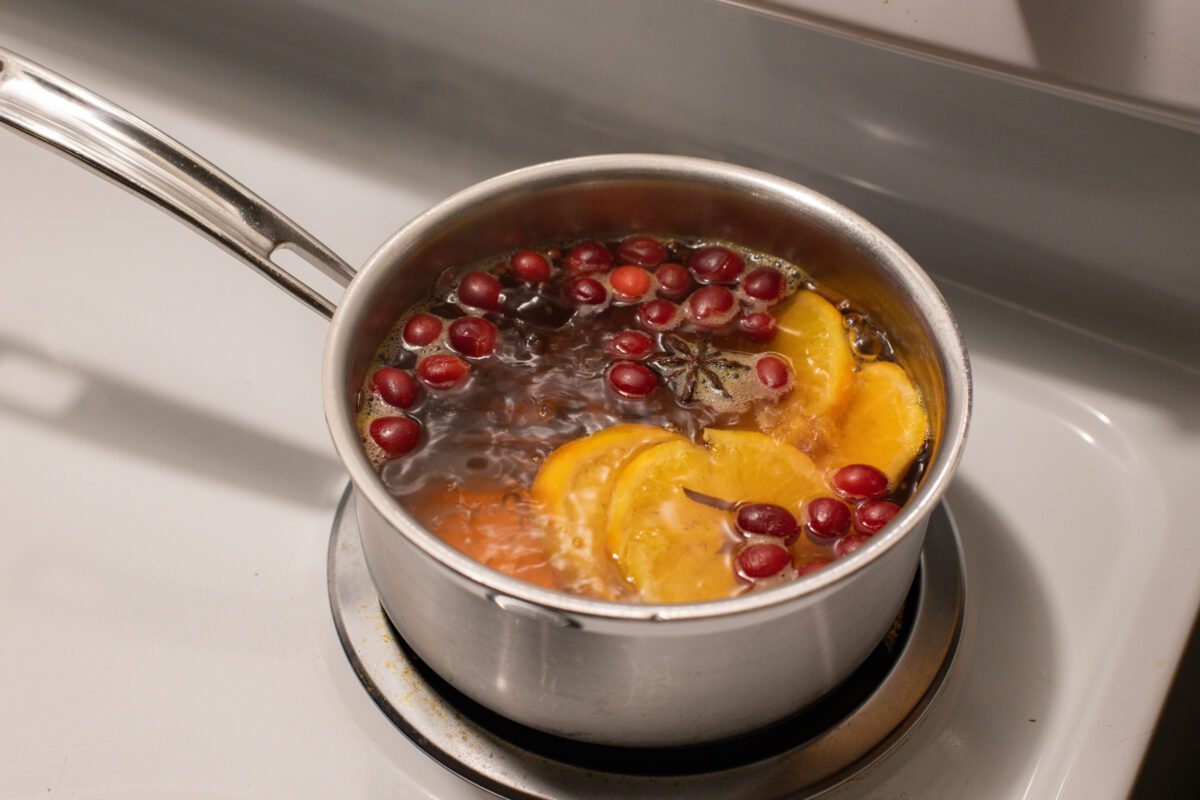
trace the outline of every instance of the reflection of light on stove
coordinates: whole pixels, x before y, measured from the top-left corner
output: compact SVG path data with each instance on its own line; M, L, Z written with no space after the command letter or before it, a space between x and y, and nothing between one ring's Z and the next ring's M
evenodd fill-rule
M7 405L38 416L57 417L67 412L79 402L85 390L85 379L76 372L65 367L17 353L2 353L0 357L0 407Z
M900 198L897 193L878 184L856 177L842 174L844 175L837 175L838 178L852 185L870 192L894 198Z

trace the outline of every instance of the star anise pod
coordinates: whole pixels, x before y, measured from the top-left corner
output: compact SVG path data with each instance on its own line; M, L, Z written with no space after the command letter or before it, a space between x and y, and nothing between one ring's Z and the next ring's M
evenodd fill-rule
M733 399L720 372L742 372L749 369L747 365L726 357L725 353L714 346L708 336L693 343L675 333L661 336L662 353L650 359L649 363L674 390L682 402L691 402L695 399L702 379L708 382L711 389L727 400Z

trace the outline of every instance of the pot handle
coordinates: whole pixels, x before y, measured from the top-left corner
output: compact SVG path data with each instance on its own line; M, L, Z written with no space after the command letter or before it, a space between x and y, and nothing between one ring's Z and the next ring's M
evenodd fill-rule
M239 258L269 280L326 317L332 317L336 305L271 260L272 255L282 248L295 252L344 287L354 275L354 270L332 251L241 184L198 155L135 116L78 85L10 51L0 48L0 122L78 161L108 179L173 214Z

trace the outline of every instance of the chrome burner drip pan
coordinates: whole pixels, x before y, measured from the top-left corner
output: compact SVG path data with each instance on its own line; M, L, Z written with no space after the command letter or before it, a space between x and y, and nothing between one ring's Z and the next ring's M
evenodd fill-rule
M389 719L422 750L461 777L500 796L512 798L643 798L693 800L739 796L790 798L811 796L855 775L893 748L920 718L941 688L957 646L963 617L964 590L960 548L953 518L944 503L932 515L918 573L900 616L886 638L847 681L808 709L768 728L735 739L699 746L665 749L619 748L578 743L545 734L512 722L476 704L435 675L398 636L381 607L364 560L352 507L353 497L348 489L335 517L328 557L328 586L333 616L344 649L366 690Z

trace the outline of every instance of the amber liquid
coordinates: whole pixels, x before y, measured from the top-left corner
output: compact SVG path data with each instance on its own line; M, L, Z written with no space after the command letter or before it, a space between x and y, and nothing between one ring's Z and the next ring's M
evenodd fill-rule
M598 315L580 315L563 295L567 277L557 267L552 281L537 288L519 283L506 273L507 255L441 276L430 300L418 308L450 320L465 313L446 300L460 275L478 269L498 276L504 289L504 311L485 315L500 329L495 355L471 361L471 377L465 385L447 392L425 391L418 405L408 410L423 426L423 444L409 455L380 464L380 475L388 489L424 526L461 551L495 569L545 587L586 594L592 593L588 586L574 585L549 551L529 490L543 461L558 446L621 422L645 423L680 433L698 442L705 427L754 429L754 409L741 413L717 413L701 402L681 403L675 394L662 388L645 399L627 399L610 390L604 376L613 359L604 351L604 339L616 331L639 328L633 306L614 305ZM405 314L380 348L368 375L385 366L413 369L419 358L401 337ZM862 328L868 358L891 355L885 338L860 314L849 319ZM373 417L396 413L364 388L359 416L362 431ZM736 332L712 338L721 349L762 351ZM704 243L668 241L672 261L686 264L691 251ZM778 259L739 248L749 270L762 264L781 265ZM801 538L792 552L829 557L829 550ZM636 601L635 591L618 585L609 594ZM536 248L555 256L569 246Z

